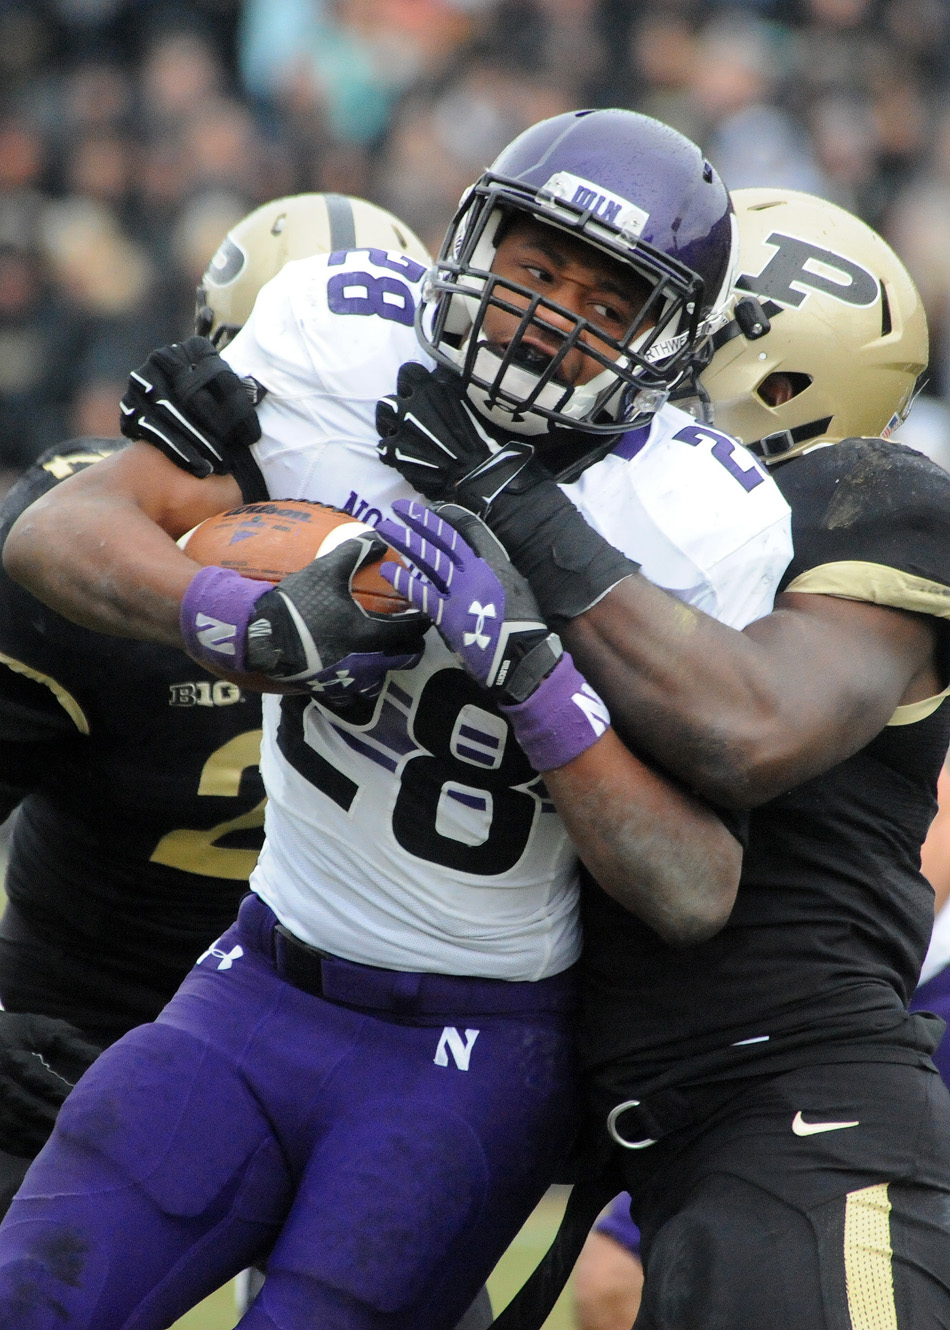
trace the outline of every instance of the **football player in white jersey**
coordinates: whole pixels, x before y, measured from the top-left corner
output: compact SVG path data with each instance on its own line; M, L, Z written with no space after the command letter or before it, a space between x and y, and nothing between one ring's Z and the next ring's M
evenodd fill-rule
M27 1327L163 1326L241 1266L267 1252L268 1279L241 1326L395 1330L453 1325L558 1169L578 1125L572 1037L580 853L603 887L673 945L709 937L729 917L742 853L732 825L622 746L601 704L546 623L583 612L623 580L652 578L673 606L690 600L738 627L766 611L789 552L788 510L763 468L728 438L661 404L714 324L730 287L734 242L729 195L695 146L667 127L628 111L555 116L516 139L468 195L446 245L447 264L461 255L475 283L459 293L403 254L357 249L285 266L224 355L254 390L258 427L240 471L231 458L255 432L208 345L164 348L137 371L123 404L128 431L144 439L24 516L6 544L8 569L67 615L109 631L180 644L214 667L268 673L285 695L265 698L264 778L269 797L264 850L237 923L201 960L159 1019L111 1048L69 1098L58 1126L0 1228L0 1309ZM477 526L467 530L485 556L477 558L376 453L377 400L390 395L382 422L410 411L414 376L435 364L465 377L481 430L527 430L563 483L549 517L562 531L559 604L547 608ZM270 590L219 569L197 569L172 539L219 509L262 496L314 498L449 548L454 586L472 594L459 615L432 593L428 615L368 616L346 595L350 577L382 544L360 536Z

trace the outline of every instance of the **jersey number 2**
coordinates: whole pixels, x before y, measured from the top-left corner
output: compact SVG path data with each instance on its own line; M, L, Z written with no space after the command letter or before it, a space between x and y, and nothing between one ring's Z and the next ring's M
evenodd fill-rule
M163 836L150 857L151 861L196 875L241 880L248 878L257 860L257 850L224 847L217 843L230 833L263 827L264 800L248 811L206 829L177 828ZM261 730L253 730L237 735L213 752L204 764L197 792L199 796L239 797L242 771L259 765Z

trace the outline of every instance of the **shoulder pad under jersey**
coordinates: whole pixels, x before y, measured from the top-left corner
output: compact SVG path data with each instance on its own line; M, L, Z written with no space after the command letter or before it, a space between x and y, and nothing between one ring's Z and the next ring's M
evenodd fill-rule
M950 474L922 454L897 443L868 438L853 438L809 452L773 470L776 480L791 509L794 552L779 589L830 594L950 618Z

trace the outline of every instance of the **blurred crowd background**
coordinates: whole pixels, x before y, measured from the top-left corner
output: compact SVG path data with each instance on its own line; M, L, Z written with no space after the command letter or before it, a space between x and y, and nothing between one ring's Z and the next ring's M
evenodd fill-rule
M251 208L277 195L332 189L364 196L393 209L436 251L462 191L519 130L544 117L579 106L624 106L660 117L700 143L731 187L774 184L816 192L856 212L888 237L916 278L929 314L934 349L927 387L913 415L938 451L950 444L950 4L943 0L357 0L0 0L0 489L46 446L77 434L117 434L117 405L127 374L154 346L190 333L196 283L224 232Z

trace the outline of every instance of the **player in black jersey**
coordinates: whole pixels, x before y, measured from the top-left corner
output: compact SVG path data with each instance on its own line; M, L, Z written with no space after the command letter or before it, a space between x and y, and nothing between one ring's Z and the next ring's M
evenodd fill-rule
M905 413L928 354L920 300L897 258L871 230L823 200L772 190L739 192L743 261L737 289L760 297L737 304L735 321L722 330L702 387L715 406L713 431L740 437L770 463L792 510L795 553L773 613L739 633L679 604L635 574L562 628L563 637L609 704L617 730L717 805L751 809L742 884L729 923L710 942L674 949L590 883L585 911L585 1017L581 1038L597 1139L607 1176L628 1186L643 1235L646 1281L637 1330L918 1327L950 1325L950 1099L930 1060L942 1023L907 1010L932 926L934 894L919 872L920 847L936 807L936 780L950 737L946 619L950 614L950 476L920 455L875 435L888 435ZM524 517L508 553L529 578L553 578L571 555L531 522L531 507L546 482L511 464ZM472 440L442 439L431 450L415 431L396 439L442 472L430 497L452 494L471 466ZM436 432L439 387L414 395L413 416ZM482 515L490 525L506 513L506 471L496 455L497 488ZM528 1298L499 1318L504 1327L535 1325ZM579 1201L548 1275L586 1223Z
M4 1212L51 1127L65 1095L100 1049L160 1011L194 961L224 931L244 893L262 841L264 793L259 771L261 698L204 671L180 651L108 637L74 625L40 603L0 571L0 819L18 807L10 843L0 943L0 1212ZM81 439L47 451L11 489L0 508L0 546L19 512L58 482L126 445L123 439Z
M905 408L908 390L926 352L907 274L861 225L827 203L780 190L741 190L734 195L740 232L740 294L755 289L764 305L759 336L753 306L745 311L746 339L736 322L719 335L716 357L700 384L717 424L746 438L776 467L776 478L793 507L797 554L784 582L804 590L813 576L826 594L851 595L942 616L940 503L946 505L945 481L934 490L931 472L917 456L878 440L858 439L783 466L827 441L891 431ZM864 911L880 901L879 940L892 934L890 973L869 945L863 965L855 948L857 973L883 973L903 999L917 971L921 936L929 936L933 899L917 875L919 838L933 808L931 776L939 766L946 707L932 704L899 713L869 745L829 773L755 811L743 889L786 891L812 875L865 896ZM639 1234L619 1196L586 1245L576 1269L592 1324L613 1328L630 1323L610 1316L611 1299L627 1304L640 1279L630 1256L638 1250ZM881 303L868 298L867 267L880 281ZM937 572L937 585L927 589L918 578L929 568ZM912 1005L926 1008L925 993L918 992ZM930 559L918 561L929 537Z
M38 1012L68 1020L102 1046L161 1009L198 953L218 936L231 917L256 859L263 822L263 792L259 778L260 698L200 670L176 650L150 650L77 627L50 611L0 572L0 732L4 741L0 778L0 813L6 817L18 804L6 877L7 906L0 924L0 991L7 1011ZM56 483L124 446L124 440L83 439L49 450L10 490L0 511L0 543L21 510Z

